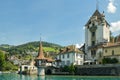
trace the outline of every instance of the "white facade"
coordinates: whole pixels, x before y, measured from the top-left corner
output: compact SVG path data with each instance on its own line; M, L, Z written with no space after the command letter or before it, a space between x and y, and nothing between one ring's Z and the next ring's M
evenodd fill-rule
M26 71L31 71L35 73L37 73L37 67L36 67L32 65L21 65L20 68L20 72L19 70L20 74L21 74ZM28 74L30 74L29 72ZM26 73L27 75L27 72Z
M57 60L61 60L61 62L56 65L59 66L66 66L64 65L70 66L71 64L76 65L83 65L84 61L84 54L81 52L73 51L67 52L67 51L63 53L59 53L57 56Z
M97 47L96 46L101 44L104 43L111 41L110 40L110 29L109 28L110 26L105 19L105 18L104 14L101 14L97 9L95 12L89 20L88 22L85 26L85 52L87 55L85 57L86 60L91 60L92 61L97 60L99 55L101 55L99 53L101 52L98 52L102 50L101 49L97 49Z
M83 61L84 55L83 54L75 53L65 53L67 54L63 54L57 55L57 59L60 59L61 61L60 67L61 66L63 66L68 65L68 66L72 64L77 65L83 65ZM69 56L69 57L68 58L68 56Z

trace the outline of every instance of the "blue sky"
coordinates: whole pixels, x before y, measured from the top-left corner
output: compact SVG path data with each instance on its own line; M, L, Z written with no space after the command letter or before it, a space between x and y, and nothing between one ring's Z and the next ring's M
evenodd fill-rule
M32 41L37 41L40 39L40 35L42 35L42 40L49 42L56 43L64 46L78 43L79 44L85 43L84 42L84 26L90 17L94 12L96 9L96 0L0 0L0 44L6 44L17 45ZM118 0L98 0L99 4L99 11L102 12L104 11L106 16L106 20L112 25L111 30L113 33L113 35L118 35L120 32L120 1Z

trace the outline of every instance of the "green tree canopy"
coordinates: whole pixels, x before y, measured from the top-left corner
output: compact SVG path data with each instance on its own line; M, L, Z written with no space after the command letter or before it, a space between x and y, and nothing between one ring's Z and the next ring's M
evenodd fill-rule
M4 70L3 69L5 65L5 55L1 50L0 53L0 70Z
M118 59L114 58L103 58L102 61L103 64L114 64L119 62Z

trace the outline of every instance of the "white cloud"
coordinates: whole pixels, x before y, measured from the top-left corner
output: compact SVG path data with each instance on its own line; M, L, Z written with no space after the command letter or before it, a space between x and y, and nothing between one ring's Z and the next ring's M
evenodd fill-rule
M118 22L113 22L111 23L111 27L110 28L111 32L114 32L112 33L120 31L120 21L116 21Z
M114 0L109 0L109 2L107 8L107 12L110 13L115 13L117 8L116 7L114 4Z
M80 48L85 44L76 44L76 46L75 44L76 48Z

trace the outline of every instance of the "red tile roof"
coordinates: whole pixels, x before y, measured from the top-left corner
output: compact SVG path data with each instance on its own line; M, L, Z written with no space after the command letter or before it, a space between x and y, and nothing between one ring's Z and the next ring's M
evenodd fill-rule
M43 52L42 43L41 41L40 43L38 55L36 59L46 59L44 56Z
M83 52L79 50L79 49L74 46L76 45L71 45L64 48L65 49L60 49L60 54L72 52L83 53Z
M52 58L48 58L44 57L43 49L42 44L42 42L40 42L39 50L38 55L36 59L38 59L43 60L41 59L45 60L49 62L53 62L54 60Z
M111 47L120 46L120 43L108 43L102 46L106 48L107 47Z

